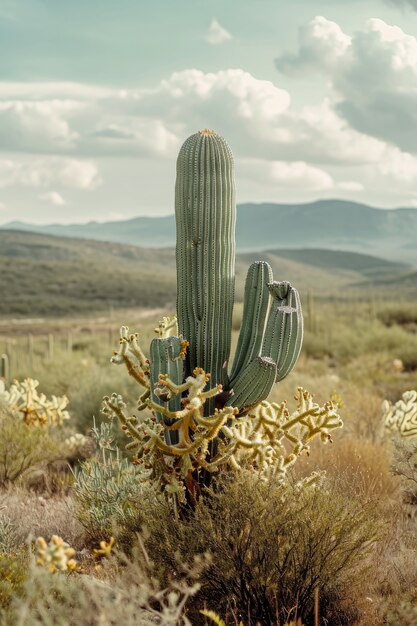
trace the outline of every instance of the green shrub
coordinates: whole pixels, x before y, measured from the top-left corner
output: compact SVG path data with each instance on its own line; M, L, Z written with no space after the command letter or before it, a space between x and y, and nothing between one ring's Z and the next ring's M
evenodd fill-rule
M65 458L66 450L65 444L58 438L54 436L54 429L49 427L37 427L29 426L22 422L18 416L4 407L0 407L0 486L6 486L17 481L23 482L35 473L43 472L49 464L57 460Z
M113 437L110 424L101 423L99 430L95 425L93 431L97 441L99 450L96 457L84 461L74 470L75 481L74 486L75 508L75 515L84 527L92 540L97 541L104 539L109 539L111 535L117 536L127 529L132 530L138 528L138 511L137 502L140 496L144 496L146 488L141 481L135 465L128 458L122 458L118 448L112 445Z
M18 541L17 532L15 524L11 521L9 517L2 512L0 512L0 552L9 552L13 550L17 545Z
M174 555L178 549L183 560L187 560L191 554L209 552L213 558L212 564L203 575L202 586L193 603L196 610L204 605L225 617L248 624L282 624L298 617L307 625L312 623L315 589L319 594L321 616L334 626L341 624L349 624L357 617L351 596L353 590L359 583L379 529L370 505L345 496L330 483L314 488L280 485L272 481L265 483L248 474L223 484L218 491L211 490L198 504L193 516L175 522L168 512L159 511L159 517L148 519L149 527L156 528L149 540L150 552L163 571L167 572L176 568Z
M8 607L13 599L23 594L23 589L27 574L28 562L28 553L26 549L19 549L9 553L0 551L0 623L4 624L1 620L1 608Z
M417 441L412 441L394 440L395 449L392 470L394 474L401 477L405 502L413 505L417 505Z

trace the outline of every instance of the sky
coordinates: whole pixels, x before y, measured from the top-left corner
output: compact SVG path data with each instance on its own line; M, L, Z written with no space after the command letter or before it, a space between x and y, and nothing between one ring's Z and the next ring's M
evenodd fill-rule
M174 211L175 158L185 138L203 128L211 128L226 138L235 156L237 201L299 203L324 198L344 198L382 208L417 207L417 0L0 0L0 224L18 220L42 224L118 220L143 215L167 215Z

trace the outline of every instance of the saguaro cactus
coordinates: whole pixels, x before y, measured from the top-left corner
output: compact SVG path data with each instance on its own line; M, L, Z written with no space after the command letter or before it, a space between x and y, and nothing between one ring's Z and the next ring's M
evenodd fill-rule
M207 128L189 137L182 146L177 161L176 201L177 245L176 249L178 285L177 312L180 333L189 341L190 345L185 364L185 372L187 376L198 366L211 374L212 383L221 384L229 397L223 396L229 406L237 406L241 413L266 398L276 380L281 380L290 372L299 355L303 332L303 323L298 292L287 282L274 282L270 266L265 262L254 263L249 269L245 288L243 320L235 358L229 378L227 371L230 349L232 314L234 295L235 231L235 204L233 158L230 148L223 138ZM213 409L214 399L205 407L208 415Z
M175 196L175 205L177 236L176 252L177 270L177 312L179 331L190 343L185 362L185 373L189 376L197 366L210 373L212 381L226 386L228 382L227 367L230 351L235 272L235 191L233 155L224 138L207 129L188 137L180 150L177 162L177 174ZM208 403L207 412L213 409L214 399Z

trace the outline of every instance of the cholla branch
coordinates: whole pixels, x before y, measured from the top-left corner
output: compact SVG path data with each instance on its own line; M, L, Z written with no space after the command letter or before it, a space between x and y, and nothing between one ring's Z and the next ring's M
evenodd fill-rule
M235 420L232 425L223 427L222 431L225 436L220 445L218 455L212 461L210 466L219 466L226 460L236 469L249 469L258 471L263 478L277 476L280 480L284 480L288 469L302 453L309 453L310 443L318 435L324 443L331 442L331 431L342 426L343 422L337 412L337 406L330 401L322 407L313 402L312 394L300 387L296 396L297 406L295 412L289 413L285 402L278 404L264 401L253 411L246 416Z
M125 365L130 375L142 386L148 389L150 388L149 375L149 362L142 350L139 343L139 333L129 334L129 328L123 325L120 329L119 349L114 351L111 360L112 363Z
M160 413L170 420L170 425L165 427L152 416L143 417L127 416L124 400L116 394L104 399L104 413L111 417L117 417L128 437L133 441L126 448L136 450L135 463L140 464L147 470L150 479L159 481L162 488L172 492L182 493L183 481L190 477L190 473L205 470L213 473L226 466L239 471L245 470L257 471L263 477L277 476L280 480L284 480L288 469L304 451L308 453L311 440L319 436L324 443L331 441L331 431L342 426L342 421L337 412L337 406L328 401L322 408L314 402L310 393L301 388L298 389L296 410L290 414L284 402L280 404L263 402L252 412L246 416L237 418L238 409L231 407L217 408L211 416L204 416L204 405L207 399L222 393L222 385L205 390L209 377L201 368L196 368L182 385L175 385L165 374L159 377L160 395L168 399L177 394L186 394L181 401L184 408L178 411L172 411L148 399L147 406L156 413ZM164 429L177 431L179 435L178 443L169 445L164 438ZM209 443L218 439L218 451L212 459L208 458Z
M171 334L178 335L178 325L176 316L165 316L160 319L158 325L154 330L157 335L161 338L165 338L171 336Z

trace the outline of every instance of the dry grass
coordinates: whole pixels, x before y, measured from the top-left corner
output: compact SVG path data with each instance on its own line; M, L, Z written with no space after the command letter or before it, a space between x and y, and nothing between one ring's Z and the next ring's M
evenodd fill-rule
M72 514L73 504L71 497L41 495L15 487L0 493L0 507L4 507L3 512L15 527L20 543L25 543L29 537L35 538L41 536L48 538L55 534L64 537L69 544L78 549L82 549L85 541L84 529Z

